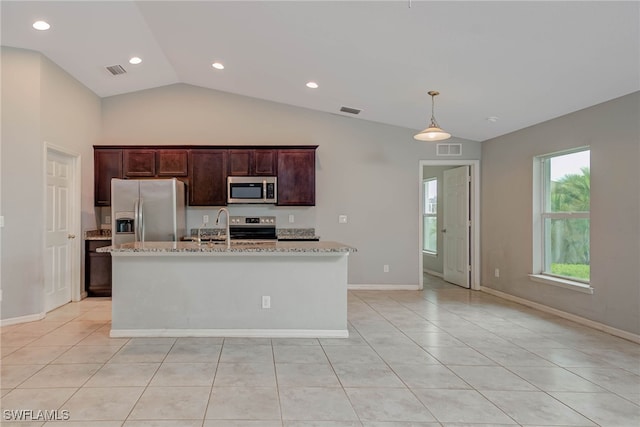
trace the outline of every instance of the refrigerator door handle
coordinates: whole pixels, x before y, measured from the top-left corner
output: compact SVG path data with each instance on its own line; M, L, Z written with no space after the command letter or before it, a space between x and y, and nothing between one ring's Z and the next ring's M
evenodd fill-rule
M140 225L139 216L139 199L135 199L137 200L134 203L134 237L135 243L139 241L138 235L139 237L139 229Z
M144 199L140 197L139 202L139 207L140 227L140 241L143 242L145 241L145 234L144 213Z

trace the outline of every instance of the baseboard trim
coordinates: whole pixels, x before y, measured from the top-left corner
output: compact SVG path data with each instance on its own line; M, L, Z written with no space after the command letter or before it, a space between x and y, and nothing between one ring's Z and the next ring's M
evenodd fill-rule
M347 329L341 330L309 330L287 329L112 329L109 337L116 338L160 337L232 337L255 338L348 338L349 334Z
M640 335L639 335L612 327L577 315L560 310L515 296L487 287L481 286L480 290L486 293L511 301L548 313L556 315L563 318L589 327L640 344Z
M348 290L375 290L379 291L386 290L421 290L418 284L413 285L405 284L406 285L400 284L396 285L390 284L348 284Z
M34 314L17 317L5 319L0 320L0 327L8 326L16 324L31 322L41 320L45 317L46 313L44 312Z

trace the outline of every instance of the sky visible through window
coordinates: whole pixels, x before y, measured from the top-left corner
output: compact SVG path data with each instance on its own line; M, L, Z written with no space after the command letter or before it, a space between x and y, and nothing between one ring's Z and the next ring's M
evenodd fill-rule
M587 150L551 158L551 165L550 172L552 181L556 181L566 175L571 174L582 175L581 167L590 167L590 151Z

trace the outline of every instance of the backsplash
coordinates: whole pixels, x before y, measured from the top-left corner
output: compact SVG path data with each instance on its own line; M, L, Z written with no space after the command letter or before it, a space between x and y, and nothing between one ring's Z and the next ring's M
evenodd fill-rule
M276 234L279 239L290 239L313 238L320 238L315 233L315 228L276 228ZM224 236L226 231L225 228L201 228L200 230L201 238L208 239L208 238ZM198 233L198 228L192 228L190 231L190 237L197 237Z

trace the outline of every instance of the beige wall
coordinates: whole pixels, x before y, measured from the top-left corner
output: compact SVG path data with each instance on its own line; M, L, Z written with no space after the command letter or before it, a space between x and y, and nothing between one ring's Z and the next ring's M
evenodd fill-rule
M45 141L81 155L83 192L82 213L82 229L95 227L92 194L93 165L91 145L96 142L100 127L100 107L99 98L38 52L2 47L2 119L1 176L2 214L5 218L5 227L1 230L2 266L0 274L3 297L0 317L5 319L42 313L44 305L43 295L44 283L43 261L44 233L44 146Z
M436 159L435 144L414 141L412 130L344 117L182 84L105 98L102 104L102 144L317 144L316 206L311 208L255 208L231 207L231 215L258 214L276 215L280 227L314 227L323 240L336 240L356 247L359 251L349 256L349 284L418 285L420 253L419 222L420 160ZM200 225L202 214L216 213L212 208L188 208L188 228ZM480 159L480 142L463 142L463 159ZM337 224L340 213L348 215L349 224ZM288 214L295 214L295 224L288 223ZM390 265L390 273L383 273L383 264Z
M640 184L640 93L635 93L497 138L482 143L481 221L482 285L636 334L640 332ZM591 284L594 289L593 295L581 293L531 281L527 275L532 272L532 189L533 157L586 145L591 146ZM500 268L500 278L495 278L493 274L495 268Z

